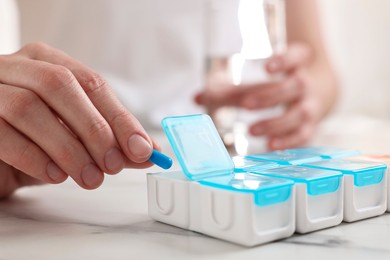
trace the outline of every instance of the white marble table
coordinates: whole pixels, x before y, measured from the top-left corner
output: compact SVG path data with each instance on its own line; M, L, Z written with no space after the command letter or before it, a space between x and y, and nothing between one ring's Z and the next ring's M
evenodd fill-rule
M159 171L156 166L148 170L125 170L116 176L108 177L100 189L92 191L81 190L70 181L60 185L33 187L21 189L9 200L0 202L0 260L23 259L194 259L311 259L319 260L324 259L390 259L390 214L350 224L344 223L336 227L304 235L295 235L287 239L252 248L247 248L153 221L147 216L147 194L145 173ZM323 126L312 143L326 145L336 145L346 148L356 148L369 153L390 153L390 122L377 121L359 117L352 118L334 118Z

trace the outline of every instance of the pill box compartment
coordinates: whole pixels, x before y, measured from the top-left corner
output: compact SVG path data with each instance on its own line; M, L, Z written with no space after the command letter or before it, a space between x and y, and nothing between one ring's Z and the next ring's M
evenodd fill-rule
M386 173L387 185L387 212L390 212L390 188L389 190L390 184L389 172L390 170L389 168L390 164L390 156L388 155L356 155L358 156L351 157L351 159L358 160L369 161L374 162L378 162L383 163L387 165Z
M299 233L306 233L334 226L340 224L343 219L343 182L342 173L338 171L316 169L298 166L288 166L286 167L257 171L258 174L291 180L295 182L296 196L296 231Z
M349 222L355 221L380 215L385 212L387 205L387 186L386 165L382 163L358 160L342 159L337 159L333 160L326 160L304 164L304 166L331 170L341 171L344 176L344 221Z

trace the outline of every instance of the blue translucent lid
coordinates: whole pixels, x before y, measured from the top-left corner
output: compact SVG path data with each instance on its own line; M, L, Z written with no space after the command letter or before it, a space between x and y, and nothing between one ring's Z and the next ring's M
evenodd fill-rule
M240 192L253 193L254 197L255 204L261 206L265 206L286 201L290 197L291 193L291 189L294 182L290 180L278 178L273 178L271 177L248 173L236 173L232 175L221 176L208 178L199 181L200 184L210 186L216 188L221 188L227 190L232 190Z
M298 166L288 166L286 167L256 171L256 173L262 174L270 176L289 179L295 182L300 183L306 183L308 192L311 195L318 195L332 192L336 191L339 187L342 174L340 171L329 170L310 168Z
M322 160L321 156L309 154L301 154L289 152L285 150L280 150L282 151L276 151L267 153L251 155L246 156L246 158L254 160L265 160L275 162L282 165L296 165L300 164L305 163Z
M355 150L346 150L338 148L330 147L301 147L303 148L290 149L286 150L289 152L303 154L308 154L320 156L321 158L328 159L338 158L352 156L360 154L360 152Z
M278 167L280 166L276 163L268 161L254 160L247 158L243 156L236 156L232 158L234 163L235 168L234 169L235 172L249 172L257 170L265 169L269 169Z
M354 184L357 186L365 186L369 185L376 184L382 181L384 173L387 167L385 164L377 162L362 161L358 160L352 160L335 159L331 160L327 160L309 163L303 166L325 169L336 170L340 171L344 174L350 174L354 175Z
M202 115L194 115L171 117L163 118L162 125L175 154L182 168L185 175L192 180L198 180L207 177L222 175L228 175L233 173L234 165L211 119L208 115Z

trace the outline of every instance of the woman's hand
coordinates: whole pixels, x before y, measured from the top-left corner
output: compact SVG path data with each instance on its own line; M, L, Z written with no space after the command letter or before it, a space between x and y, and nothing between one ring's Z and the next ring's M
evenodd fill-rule
M250 110L256 110L269 108L281 105L285 108L283 114L277 117L265 120L260 120L252 124L249 130L252 135L259 136L263 135L268 137L268 147L270 150L291 148L305 144L309 140L313 133L319 120L326 114L329 109L329 104L333 102L325 99L334 98L334 95L324 95L324 88L318 80L322 78L320 73L310 68L312 56L310 49L305 44L298 43L291 44L285 53L270 58L266 65L266 70L271 76L279 74L283 75L282 79L271 83L247 85L238 87L234 86L227 88L223 88L219 91L212 91L202 93L196 97L196 102L203 105L212 104L212 108L226 106L235 106L244 108Z
M147 161L151 154L154 144L135 117L125 109L114 95L107 83L95 72L65 54L42 43L35 43L27 45L16 53L9 55L0 55L0 167L2 171L0 175L0 195L9 194L19 186L41 182L48 183L62 183L70 175L81 188L94 189L101 185L104 178L104 172L111 174L117 173L125 167L144 168L152 165Z

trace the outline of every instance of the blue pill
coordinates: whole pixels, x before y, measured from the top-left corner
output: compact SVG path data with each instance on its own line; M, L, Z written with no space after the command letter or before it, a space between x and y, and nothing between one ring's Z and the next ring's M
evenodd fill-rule
M171 158L156 150L153 150L151 157L149 158L149 162L150 161L155 164L164 169L169 169L172 165L172 160Z

